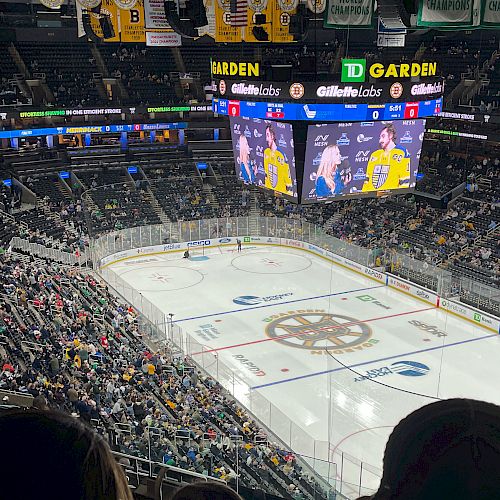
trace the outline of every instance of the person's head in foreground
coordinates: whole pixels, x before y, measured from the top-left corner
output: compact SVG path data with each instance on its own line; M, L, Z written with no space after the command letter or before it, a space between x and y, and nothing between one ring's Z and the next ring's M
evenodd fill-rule
M177 490L171 500L242 500L242 497L229 487L221 483L214 482L208 481L210 482L199 482L187 485Z
M415 411L399 422L390 436L386 447L383 464L383 475L378 492L370 498L374 500L471 500L487 500L500 499L500 407L486 402L467 399L450 399L429 404Z
M43 498L57 499L132 500L132 495L126 481L123 471L114 459L107 444L94 430L88 427L79 419L60 412L35 410L15 410L0 411L0 442L2 446L1 474L3 478L0 496L9 500Z

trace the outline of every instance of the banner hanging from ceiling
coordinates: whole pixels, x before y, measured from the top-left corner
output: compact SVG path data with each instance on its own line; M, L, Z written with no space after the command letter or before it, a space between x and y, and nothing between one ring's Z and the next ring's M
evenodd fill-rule
M145 26L144 7L143 0L137 0L134 7L126 10L120 10L120 34L122 42L137 43L145 43L146 39L145 32Z
M244 38L245 32L248 28L247 27L231 26L230 21L230 14L231 0L214 0L215 12L215 41L223 43L241 43Z
M474 16L475 0L462 0L458 1L442 0L424 0L419 3L419 7L417 19L417 26L424 27L441 27L446 28L469 27L473 26Z
M324 18L324 27L329 28L371 28L374 24L374 0L328 0L328 4Z
M500 29L500 2L491 0L488 0L483 2L481 14L481 26L487 28Z

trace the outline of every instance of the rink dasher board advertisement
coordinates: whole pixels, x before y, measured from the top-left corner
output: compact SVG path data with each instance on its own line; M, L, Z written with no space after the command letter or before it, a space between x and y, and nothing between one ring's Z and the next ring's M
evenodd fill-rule
M425 131L425 120L404 120L400 121L370 122L358 122L312 125L308 127L302 191L302 203L311 203L356 196L407 190L415 187L423 139Z
M346 122L414 119L438 115L442 110L442 98L416 102L405 102L374 104L361 103L357 104L300 104L296 103L244 101L214 98L212 102L213 112L223 116L237 117L242 116L252 118L285 120L292 121L296 120L322 122Z
M328 261L339 265L397 290L452 313L461 318L495 333L500 334L500 319L477 310L462 303L440 298L436 293L396 276L367 267L335 254L328 250L307 242L284 238L245 236L239 237L225 237L180 243L173 243L140 248L115 253L101 259L99 268L103 269L111 265L130 259L139 258L154 254L164 254L184 252L188 248L192 249L204 247L214 253L219 251L219 247L235 247L238 238L243 244L243 250L265 246L274 246L300 250L310 253Z

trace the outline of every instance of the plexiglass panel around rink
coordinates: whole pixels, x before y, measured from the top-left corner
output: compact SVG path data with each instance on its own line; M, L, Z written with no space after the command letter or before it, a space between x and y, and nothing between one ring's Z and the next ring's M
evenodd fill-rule
M436 294L443 301L465 308L465 298L476 297L478 305L493 307L497 303L495 293L452 278L448 271L394 252L379 252L377 248L361 248L327 234L319 227L302 220L256 217L234 217L136 227L109 232L95 239L92 245L93 263L105 279L141 312L141 332L156 342L173 345L189 356L207 373L212 376L257 418L268 432L272 432L286 449L291 449L329 485L349 498L373 493L379 485L385 444L393 427L410 412L437 399L467 397L500 403L495 382L500 378L498 334L488 326L492 317L478 311L477 318L469 322L417 294L410 296L404 286L412 283ZM301 253L312 260L329 261L331 253L349 259L350 266L331 263L325 273L326 313L316 317L294 317L286 333L298 342L315 344L314 353L307 351L298 361L303 372L300 377L280 372L268 383L254 384L224 356L224 351L207 348L185 323L175 324L167 314L172 310L153 303L130 282L125 282L113 269L112 259L99 268L100 259L128 250L142 248L136 255L144 260L150 246L161 245L168 251L175 242L211 239L211 248L194 250L199 255L211 257L196 264L207 267L225 258L225 238L235 236L246 237L262 246L247 251L248 255L259 252ZM383 262L388 277L396 275L406 280L392 286L365 276L358 264L373 269L376 257ZM265 360L289 360L301 350L284 348L279 341L262 343ZM307 296L295 309L310 309L315 298ZM180 256L168 254L163 257L180 263ZM271 238L273 243L267 249L263 236ZM279 366L295 367L293 361ZM295 241L303 242L303 246L293 247ZM301 322L308 327L295 329ZM272 238L283 238L278 243Z

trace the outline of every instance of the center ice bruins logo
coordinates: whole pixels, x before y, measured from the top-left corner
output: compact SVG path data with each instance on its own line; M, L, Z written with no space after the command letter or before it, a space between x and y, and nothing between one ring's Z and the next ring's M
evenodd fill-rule
M350 317L328 313L322 310L313 310L282 313L263 320L269 323L266 327L265 332L267 336L286 346L314 351L331 351L335 353L349 352L353 348L360 349L373 345L376 341L371 340L372 332L371 328L364 323Z

